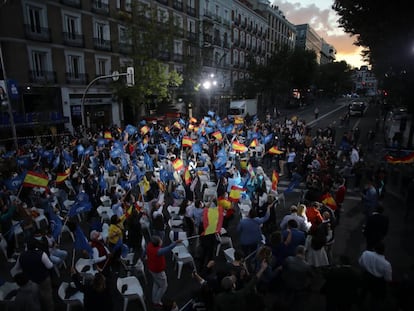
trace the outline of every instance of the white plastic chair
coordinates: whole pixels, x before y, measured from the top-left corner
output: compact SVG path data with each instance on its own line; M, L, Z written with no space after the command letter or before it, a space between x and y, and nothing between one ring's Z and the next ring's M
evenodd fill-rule
M103 206L109 206L110 208L111 204L111 198L108 196L105 195L100 197L100 201L101 201Z
M190 252L189 253L188 247L189 243L187 237L186 232L176 232L175 234L178 234L178 239L182 240L182 243L178 245L172 249L173 256L173 260L176 262L176 266L178 269L177 279L180 279L182 271L183 265L189 263L193 264L192 265L193 269L196 269L194 259ZM171 241L175 240L174 238L174 232L171 231L169 235Z
M216 256L218 256L221 248L227 247L228 248L233 248L233 245L232 240L230 236L226 236L219 233L216 234L216 239L218 242L216 249Z
M66 291L69 286L71 286L71 284L67 282L62 282L59 287L58 290L58 295L61 300L66 304L66 311L70 311L71 307L74 306L79 306L83 307L84 295L81 291L78 291L74 294L68 298L64 298L66 297Z
M277 198L276 196L278 203L278 205L281 205L282 200L283 202L283 207L286 208L285 194L283 193L278 193Z
M251 208L251 206L247 204L240 204L239 206L240 212L242 216L242 218L246 218Z
M228 248L223 251L223 252L225 256L227 262L232 263L234 260L235 249L233 248Z
M167 208L167 210L171 218L176 215L178 215L180 208L179 206L175 206L169 205Z
M37 229L41 229L44 227L48 228L49 224L47 217L44 214L44 210L42 209L35 209L39 214L40 215L36 217L35 216L34 221L36 225Z
M97 212L101 220L101 223L105 222L106 220L109 221L113 215L114 214L111 207L109 206L100 205L97 209Z
M94 267L91 259L81 258L80 258L76 261L75 266L76 271L84 278L82 279L84 279L88 277L93 276L98 272Z
M127 266L128 272L132 271L133 272L139 272L142 277L144 278L145 284L147 284L147 280L145 271L145 267L141 259L139 257L137 260L135 264L134 263L133 261L135 254L133 251L132 253L128 253L125 259ZM129 277L129 272L128 275Z
M216 188L206 188L204 191L203 197L203 201L206 202L208 202L212 200L213 199L217 199L217 193Z
M130 276L122 278L120 276L117 280L117 288L124 300L123 311L127 311L128 301L139 299L140 300L144 310L145 311L147 310L145 300L143 289L138 279L134 276Z
M10 299L6 299L7 295L8 295L13 291L18 289L20 287L14 282L6 282L1 286L0 287L0 309L3 310L7 310L9 306L13 306L14 300L15 300L15 296L11 297Z

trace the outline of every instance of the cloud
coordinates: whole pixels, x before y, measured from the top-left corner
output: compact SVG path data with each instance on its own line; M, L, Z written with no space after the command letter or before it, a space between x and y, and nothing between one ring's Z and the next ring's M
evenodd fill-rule
M274 1L274 5L278 6L279 8L290 22L296 25L301 24L309 24L316 32L320 36L329 44L333 46L337 51L336 57L337 61L344 60L353 66L358 67L364 64L360 55L361 48L354 45L355 39L338 27L338 17L329 5L328 8L323 8L319 7L312 2L307 5L297 2Z

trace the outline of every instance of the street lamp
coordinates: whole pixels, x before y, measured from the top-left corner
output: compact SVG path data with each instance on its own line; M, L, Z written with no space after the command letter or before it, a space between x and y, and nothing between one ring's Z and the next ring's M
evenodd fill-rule
M206 80L203 81L202 86L208 93L208 108L210 111L211 107L211 100L212 94L210 90L211 89L215 88L217 85L217 80L215 80L215 76L212 72Z

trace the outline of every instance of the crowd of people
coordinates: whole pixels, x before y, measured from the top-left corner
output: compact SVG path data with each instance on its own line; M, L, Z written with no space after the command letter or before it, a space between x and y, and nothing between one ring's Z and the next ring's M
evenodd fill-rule
M33 140L21 145L18 150L4 152L2 158L10 164L2 174L0 201L1 244L6 258L13 266L13 278L20 288L15 293L14 310L54 310L56 303L50 276L68 268L77 289L84 293L84 310L114 310L115 302L107 292L116 287L116 278L130 270L126 258L133 252L133 262L142 262L152 282L150 304L154 309L179 310L174 300L165 298L168 288L167 263L173 249L185 242L169 232L185 232L190 241L188 247L195 260L194 278L200 285L187 306L188 310L268 309L305 310L313 292L318 291L326 295L327 310L351 310L352 306L383 302L386 285L392 281L392 268L384 256L384 239L388 230L388 219L382 212L381 199L387 182L384 167L366 167L362 174L363 156L355 131L344 135L338 147L335 142L335 128L318 129L314 134L304 120L295 118L263 123L259 120L221 119L210 111L208 115L200 120L194 118L173 120L169 123L145 122L123 128L113 127L96 131L84 131L55 140ZM366 219L364 229L368 247L359 260L359 266L351 266L347 257L333 258L332 251L336 227L340 225L340 216L347 190L347 178L355 176L356 186L363 190L362 200ZM276 211L282 209L279 199L286 193L278 191L278 182L282 177L291 182L288 192L302 183L307 187L298 205L293 205L282 219L277 219ZM215 251L221 235L232 238L234 250L234 258L221 265ZM89 279L74 267L75 257L89 258L98 273ZM67 232L74 239L74 249L64 250L59 244ZM313 281L320 275L327 281L319 290ZM270 292L279 298L266 305L265 294ZM217 217L210 217L208 210L217 210ZM172 214L170 207L177 207L177 212ZM210 232L212 224L217 226Z

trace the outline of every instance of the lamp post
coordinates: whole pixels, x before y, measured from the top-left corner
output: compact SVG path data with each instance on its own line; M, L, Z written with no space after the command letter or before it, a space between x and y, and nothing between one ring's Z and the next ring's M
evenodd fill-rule
M217 85L217 80L215 80L215 75L211 73L207 79L203 81L202 86L208 93L208 108L210 111L211 107L211 100L212 94L210 90L216 87Z

